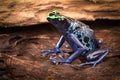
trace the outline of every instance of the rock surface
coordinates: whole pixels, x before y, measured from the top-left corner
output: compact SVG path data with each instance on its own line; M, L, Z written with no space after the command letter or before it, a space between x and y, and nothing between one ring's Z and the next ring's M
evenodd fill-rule
M46 22L47 22L45 18L47 13L51 12L52 10L56 10L56 9L60 11L63 15L73 18L81 20L88 20L105 19L120 19L120 0L0 0L0 27L4 27L27 26L36 24L40 24Z
M41 52L40 51L44 49L50 49L54 47L59 38L59 35L57 31L49 24L44 24L33 26L18 28L10 28L4 29L6 28L0 28L0 53L2 53L0 56L0 80L120 80L120 40L119 36L120 34L120 30L119 26L115 26L115 24L106 26L104 26L109 23L103 23L104 25L101 25L97 23L96 26L98 27L93 26L93 21L92 23L92 27L95 31L95 34L97 38L102 40L103 42L102 48L109 48L110 51L105 60L101 63L97 65L95 69L93 69L92 70L91 65L88 65L83 67L79 67L79 65L81 62L85 62L85 60L81 58L79 58L72 62L72 64L60 64L56 65L52 63L49 59L49 57L44 58L40 56L41 54ZM67 51L68 49L65 48L65 43L61 48Z

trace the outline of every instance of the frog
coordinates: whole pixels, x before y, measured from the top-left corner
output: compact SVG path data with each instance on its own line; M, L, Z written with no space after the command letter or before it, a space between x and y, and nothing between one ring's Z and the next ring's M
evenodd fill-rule
M90 28L91 27L86 24L82 22L72 18L68 17L65 16L60 14L59 11L55 10L53 11L48 14L47 14L46 18L50 24L52 24L58 31L61 35L60 39L58 41L55 47L49 50L42 50L43 56L45 56L51 53L54 55L57 55L57 53L61 53L64 52L60 49L62 45L63 45L65 41L67 42L69 46L72 51L72 53L69 57L65 58L62 55L62 54L58 56L62 59L60 60L59 60L51 56L50 55L50 60L55 63L65 63L70 64L76 59L80 57L82 57L87 61L82 63L81 62L80 67L81 67L85 65L92 65L92 68L95 68L96 65L102 62L109 52L109 49L107 48L102 48L101 50L102 41L96 38L95 33L94 35L94 30Z

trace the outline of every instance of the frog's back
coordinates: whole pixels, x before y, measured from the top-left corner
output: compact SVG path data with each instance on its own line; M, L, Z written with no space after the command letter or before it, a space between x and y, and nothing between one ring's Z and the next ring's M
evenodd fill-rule
M87 51L88 50L94 50L95 49L97 45L96 40L94 35L94 31L93 30L89 28L89 26L81 22L74 20L70 19L71 25L69 28L72 32L74 34L78 37L79 41L83 44Z

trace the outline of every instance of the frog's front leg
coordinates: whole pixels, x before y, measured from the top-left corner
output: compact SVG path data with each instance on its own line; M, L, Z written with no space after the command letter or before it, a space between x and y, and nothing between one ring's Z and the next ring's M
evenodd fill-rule
M81 42L78 40L78 38L76 37L76 35L73 34L68 34L68 37L71 42L75 44L77 44L75 46L71 46L71 47L74 50L75 48L76 47L77 49L75 51L71 56L65 59L65 58L63 58L60 54L59 57L63 60L58 60L51 57L51 59L54 63L62 62L62 63L70 63L82 54L81 53L83 53L85 50L84 47ZM77 46L77 47L76 46Z
M90 64L94 65L91 67L94 68L95 67L97 63L99 63L105 58L108 53L108 49L99 49L101 50L97 50L93 52L88 53L88 56L87 54L86 58L88 61L89 62L81 63L80 66L81 66L89 64Z
M81 53L85 51L83 48L78 48L77 51L74 52L70 57L66 58L65 58L61 55L58 56L63 60L59 60L52 58L54 57L50 57L51 60L55 63L60 63L58 62L65 63L69 63L69 64L74 60L81 55Z
M44 57L48 55L50 53L54 53L56 56L56 53L61 52L62 52L60 49L60 48L64 42L65 41L64 36L61 36L56 46L54 46L56 47L50 50L44 50L40 51L43 52L42 56L44 56Z

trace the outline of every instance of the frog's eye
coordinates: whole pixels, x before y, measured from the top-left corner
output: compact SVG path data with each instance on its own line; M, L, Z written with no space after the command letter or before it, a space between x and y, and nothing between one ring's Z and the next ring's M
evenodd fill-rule
M55 14L51 13L50 12L49 16L53 16Z
M60 14L59 12L55 10L55 11L52 12L52 13L57 15Z

